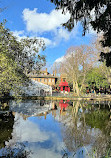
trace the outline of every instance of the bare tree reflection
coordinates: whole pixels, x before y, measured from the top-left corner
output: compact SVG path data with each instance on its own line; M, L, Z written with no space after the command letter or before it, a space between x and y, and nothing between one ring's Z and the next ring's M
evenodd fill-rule
M2 157L7 158L26 158L31 156L29 156L31 152L32 151L28 151L25 149L25 145L22 143L18 144L16 144L15 148L10 147L6 147L5 150L2 151Z
M88 103L84 102L73 102L73 106L72 107L70 106L67 111L67 116L64 116L64 118L62 118L62 123L63 121L64 125L62 129L63 139L67 147L70 152L75 152L81 147L87 146L89 145L94 149L96 150L98 158L99 157L105 155L106 151L108 151L109 148L110 150L110 128L111 126L109 110L107 104L107 111L105 106L100 104L100 101L98 105L88 105ZM102 105L102 109L101 107Z

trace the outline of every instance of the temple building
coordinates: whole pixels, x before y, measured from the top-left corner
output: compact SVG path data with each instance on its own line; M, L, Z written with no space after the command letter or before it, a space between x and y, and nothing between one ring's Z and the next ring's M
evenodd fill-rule
M44 84L51 86L55 86L56 82L57 82L58 78L56 75L56 71L53 71L53 74L51 74L47 71L47 67L46 70L42 71L41 70L39 74L37 74L34 72L33 71L30 75L29 73L29 78Z
M68 78L66 73L63 73L60 75L60 79L63 81L67 80L67 78Z

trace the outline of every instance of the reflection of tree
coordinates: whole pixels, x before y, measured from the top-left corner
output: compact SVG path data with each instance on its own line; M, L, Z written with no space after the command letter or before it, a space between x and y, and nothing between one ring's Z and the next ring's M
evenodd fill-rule
M107 148L110 148L110 144L109 140L110 134L110 127L109 114L108 110L103 109L103 111L100 107L102 106L100 104L99 108L94 105L92 109L92 106L89 106L84 103L78 102L73 102L73 107L70 106L67 111L68 115L67 113L68 116L63 118L62 122L64 123L64 127L62 129L63 138L66 145L69 151L73 152L77 151L78 148L81 147L89 145L92 145L92 148L96 148L97 154L98 152L98 158L100 155L104 155L107 150Z
M88 113L85 114L85 120L86 124L92 128L99 128L103 133L104 131L104 133L109 135L110 131L108 130L107 132L107 128L106 128L109 121L109 112L105 110L103 111L104 110L99 111L101 110L95 110L97 111L92 111Z
M4 147L5 143L5 141L7 141L11 138L11 134L13 129L14 120L14 116L13 116L12 112L8 112L10 113L1 113L0 116L0 148Z
M25 158L29 156L30 154L31 153L32 153L30 149L26 149L26 144L23 142L19 142L19 138L17 142L16 139L13 139L14 135L14 129L15 123L17 127L18 125L19 121L18 117L16 120L16 113L14 112L7 112L3 113L3 111L1 115L0 113L0 120L3 120L1 121L0 122L0 134L1 132L0 139L0 157L3 156L1 157L12 158ZM17 138L17 135L15 135L15 138ZM15 131L18 132L18 131L19 130Z
M81 115L82 106L81 106L80 102L76 102L74 103L73 101L73 107L70 107L69 111L68 109L69 116L67 117L70 117L70 121L69 119L67 123L66 120L64 121L66 122L65 127L63 132L64 136L63 135L64 139L64 140L68 149L70 150L68 151L76 151L78 147L82 147L84 143L84 145L86 145L90 143L91 141L90 134L89 136L88 131L84 123L82 125L81 123L78 116Z
M97 128L101 130L101 132L99 132L98 136L95 141L93 147L94 145L94 149L95 147L98 154L98 157L105 154L106 151L108 151L108 149L111 149L110 138L109 140L110 134L111 124L109 116L110 116L110 111L109 111L105 109L101 109L101 106L103 105L99 105L100 108L98 109L96 108L91 111L90 112L85 114L85 120L86 124L92 128Z
M25 150L25 145L21 143L22 144L17 145L19 146L14 148L9 147L5 149L7 150L3 150L2 155L2 157L11 158L27 158L31 152L32 151L29 151Z

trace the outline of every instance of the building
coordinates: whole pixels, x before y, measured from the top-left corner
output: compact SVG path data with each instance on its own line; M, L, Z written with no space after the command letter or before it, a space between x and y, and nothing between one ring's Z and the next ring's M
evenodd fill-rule
M57 82L58 78L56 75L56 71L53 71L53 74L51 74L47 71L47 67L46 70L42 71L41 70L39 74L37 74L34 72L33 72L29 74L29 78L44 84L51 86L55 86L56 82Z
M60 75L60 79L63 81L67 80L67 78L68 78L66 73L63 73Z
M44 84L37 81L34 81L32 78L31 81L28 86L24 86L20 87L19 86L20 92L19 96L25 96L23 97L27 96L25 97L30 96L44 96L42 97L48 96L52 96L52 87L49 85ZM11 96L17 95L19 94L15 94L17 93L12 91L10 93Z

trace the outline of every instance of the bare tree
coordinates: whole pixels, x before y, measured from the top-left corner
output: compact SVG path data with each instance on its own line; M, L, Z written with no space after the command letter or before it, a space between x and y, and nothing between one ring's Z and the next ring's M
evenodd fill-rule
M67 52L65 56L65 58L61 65L61 70L62 74L63 72L67 74L68 80L69 82L73 84L73 89L74 93L78 94L76 95L78 96L80 95L83 89L84 84L85 80L86 74L88 71L89 70L94 66L94 63L97 63L98 59L97 55L94 52L94 50L92 46L90 45L91 46L84 45L80 45L82 46L76 46L78 47L73 46L68 49Z

